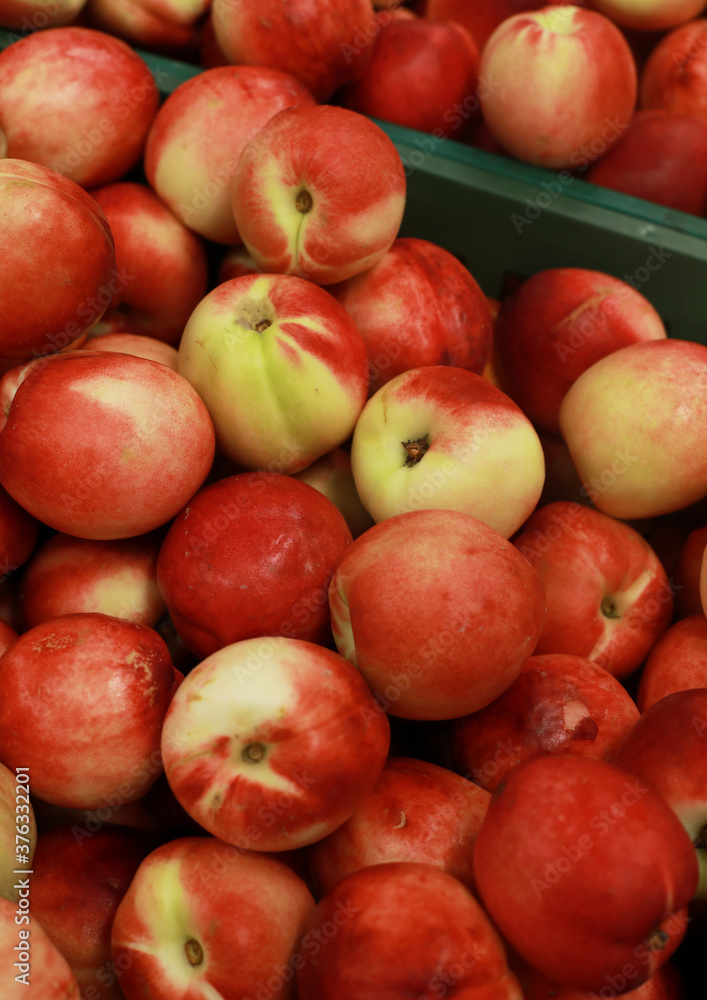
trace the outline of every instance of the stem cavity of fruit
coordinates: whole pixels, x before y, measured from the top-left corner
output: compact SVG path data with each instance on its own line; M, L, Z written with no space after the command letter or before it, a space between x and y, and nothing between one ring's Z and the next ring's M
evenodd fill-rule
M194 939L188 939L185 944L185 952L189 963L193 966L199 966L203 961L203 950L199 942Z
M303 214L306 214L310 212L313 206L313 200L311 194L306 189L302 189L297 194L295 203L297 210Z
M405 461L405 466L410 467L414 466L423 458L429 447L428 435L427 434L420 438L415 440L410 440L401 443L407 454Z
M268 296L256 292L253 296L242 301L233 315L233 320L235 327L261 333L277 321L276 311Z
M241 755L243 761L247 763L258 763L265 757L267 750L266 746L259 742L254 742L246 745L243 749Z
M651 952L663 950L667 945L670 939L670 935L664 930L658 928L644 943Z
M613 599L609 596L605 596L602 601L600 607L601 613L607 618L614 620L620 618L621 616Z

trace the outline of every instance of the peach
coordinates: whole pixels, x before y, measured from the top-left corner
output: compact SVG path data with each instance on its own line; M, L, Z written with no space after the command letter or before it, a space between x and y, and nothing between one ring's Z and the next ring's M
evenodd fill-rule
M572 6L552 6L537 12L516 15L502 22L484 46L479 77L494 82L481 95L482 113L493 135L510 154L526 162L555 169L576 167L589 152L605 151L628 125L636 101L637 75L635 61L627 41L617 26L597 12Z

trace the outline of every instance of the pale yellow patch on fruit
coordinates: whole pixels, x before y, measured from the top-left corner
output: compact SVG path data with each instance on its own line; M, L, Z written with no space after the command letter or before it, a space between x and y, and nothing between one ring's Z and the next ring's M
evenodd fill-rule
M294 183L283 175L281 166L276 158L272 157L261 166L261 187L264 199L268 204L275 224L287 241L287 252L292 259L291 273L295 273L299 266L299 256L301 243L313 213L303 213L297 207L297 196L306 186L305 181Z
M146 213L135 212L130 222L131 239L138 245L145 247L160 245L164 246L166 250L171 250L174 238L174 230L172 225L166 226L159 225Z
M705 5L704 0L596 0L595 5L596 9L621 25L630 28L656 31L670 29L699 16L703 12Z
M110 576L95 582L91 589L90 605L81 610L99 610L104 614L149 624L159 613L162 603L156 583L147 573L141 575L130 568L126 567L121 569L112 571Z
M521 37L514 40L514 44L508 46L503 58L513 57L518 63L517 72L514 64L514 76L518 86L523 87L521 74L525 72L528 80L532 80L532 93L524 96L525 105L545 107L545 115L539 117L542 128L543 118L552 117L564 111L563 98L566 93L581 95L584 89L582 83L587 74L587 67L582 47L576 42L559 40L557 36L563 32L549 30L540 37L535 48L526 43L521 50ZM578 114L577 101L565 112L573 117Z
M239 158L236 154L227 162L212 162L214 156L204 141L203 126L197 117L192 123L187 122L177 137L168 142L161 151L154 172L154 189L158 195L188 228L208 238L221 242L235 242L238 237L231 204L233 180ZM213 119L219 111L212 99L203 110Z
M274 790L297 794L299 787L270 768L268 747L261 761L254 763L243 759L243 750L254 742L259 742L263 727L283 720L297 700L292 685L292 672L278 655L279 645L263 638L243 650L244 642L227 647L208 658L190 673L175 694L169 716L165 723L162 743L178 747L172 774L198 758L212 755L216 744L228 737L228 754L213 757L212 779L200 801L208 806L218 796L224 798L233 779L240 777Z
M655 572L650 569L645 569L630 586L620 592L611 594L610 598L615 610L615 617L608 617L602 614L598 616L604 624L604 630L586 659L601 662L602 653L615 641L617 629L624 632L631 627L625 620L625 616L630 613L643 593L655 580Z
M507 426L497 427L485 424L483 416L469 420L449 416L446 421L424 400L397 401L390 406L385 387L369 400L356 425L351 448L352 469L357 490L363 504L376 521L412 510L442 508L462 511L476 517L506 537L516 531L533 510L542 490L545 470L542 447L533 426L521 415ZM423 458L412 467L405 464L407 454L401 442L419 439L426 435L430 446Z
M170 0L170 10L176 15L175 20L184 25L190 25L199 17L209 9L209 0Z
M227 319L210 311L208 304L196 309L185 328L179 350L179 371L194 387L206 405L214 425L220 448L232 459L248 468L269 468L287 473L298 471L319 456L337 446L351 433L363 401L360 393L351 394L326 364L299 344L293 331L286 328L296 323L326 339L329 333L315 316L288 317L286 323L274 321L263 331L254 330L251 321L261 314L268 320L273 314L264 297L262 309L253 308L241 323L242 312L235 318ZM250 300L258 297L260 285L256 282Z
M531 15L538 25L553 34L570 35L580 30L581 26L578 16L578 8L571 5L566 5L544 9L543 11L535 12Z
M351 249L351 264L346 269L339 264L334 266L335 280L340 281L363 272L378 262L390 242L391 232L391 217L402 219L405 202L405 196L391 195L385 202L373 205L369 211L347 221L345 235L338 235L332 242L337 243L343 238ZM317 276L315 280L332 281L332 270L326 267L328 239L327 226L322 220L318 220L314 211L309 224L316 232L313 257L308 255L303 230L300 241L299 258L301 272L305 277L311 274Z
M357 666L356 649L351 621L350 610L343 585L341 580L337 579L336 590L330 597L331 621L338 652L347 660Z
M389 236L391 225L391 217L402 216L404 210L406 198L404 193L400 194L392 194L381 204L373 204L368 212L360 214L347 225L347 234L352 241L359 242L365 246L369 244L380 246ZM357 273L361 273L360 269Z
M131 381L110 376L106 374L101 374L94 377L85 377L69 386L70 390L86 398L94 400L104 408L110 408L121 412L125 419L130 421L134 437L132 441L123 445L120 456L122 461L132 461L143 456L142 445L154 446L154 438L164 432L165 427L171 427L175 415L174 406L170 407L157 391L150 392L147 382L141 378Z
M161 968L162 981L169 984L177 996L193 988L197 979L200 1000L223 1000L222 995L204 980L203 975L208 965L207 957L200 965L193 966L186 956L185 945L189 940L196 940L201 944L203 929L198 926L191 913L190 901L185 894L180 868L182 863L174 858L145 865L136 878L133 887L136 897L135 903L137 912L149 927L159 928L159 934L147 940L130 940L130 950L152 956ZM118 942L119 948L124 943Z

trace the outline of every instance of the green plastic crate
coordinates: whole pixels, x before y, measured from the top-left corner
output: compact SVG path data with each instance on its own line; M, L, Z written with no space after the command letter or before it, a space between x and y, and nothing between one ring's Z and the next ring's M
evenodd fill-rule
M702 288L707 287L707 220L665 208L592 185L566 173L536 168L455 142L379 121L398 149L408 174L408 199L400 235L418 237L440 244L462 260L489 296L498 297L509 282L550 267L569 266L597 269L629 281L651 301L663 318L671 336L707 343L707 320L703 319ZM199 68L138 50L150 69L163 97L200 72ZM0 48L8 45L19 36L0 31Z

